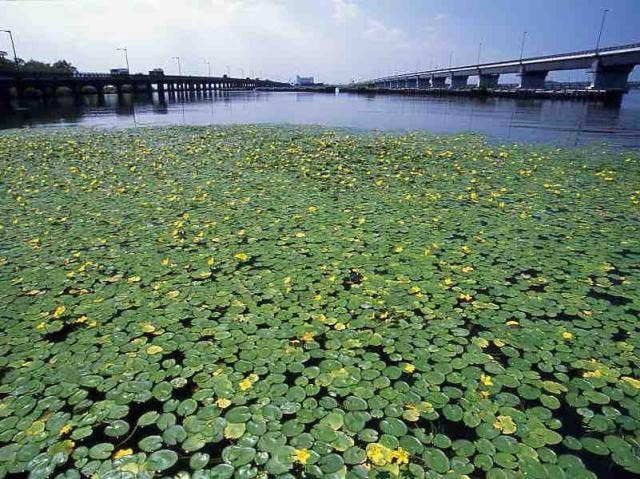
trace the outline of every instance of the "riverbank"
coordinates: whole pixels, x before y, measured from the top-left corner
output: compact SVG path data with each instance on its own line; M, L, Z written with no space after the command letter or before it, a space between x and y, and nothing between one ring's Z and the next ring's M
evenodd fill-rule
M0 217L3 251L0 255L1 334L0 475L29 471L34 479L66 472L68 477L119 472L146 477L189 471L196 477L253 477L260 472L270 477L383 477L382 472L409 477L439 474L497 477L633 477L640 473L640 459L635 438L640 430L640 353L638 317L640 309L639 152L490 145L474 135L434 137L418 134L362 134L313 128L237 126L224 128L200 127L6 132L0 135Z

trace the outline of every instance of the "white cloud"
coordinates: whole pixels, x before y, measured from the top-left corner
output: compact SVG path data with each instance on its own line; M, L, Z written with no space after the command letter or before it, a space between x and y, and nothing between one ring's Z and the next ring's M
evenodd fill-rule
M434 21L438 22L441 21L446 20L444 19L448 18L448 15L443 13L439 13L434 16Z
M343 25L349 23L351 27L366 39L379 42L396 42L400 40L404 37L404 32L399 28L387 25L383 22L370 16L353 1L343 0L332 0L333 10L333 17L336 23Z
M359 16L360 11L358 5L352 2L345 0L333 0L333 17L335 21L339 24L343 24L355 19Z
M404 36L404 32L399 28L388 26L377 20L369 18L366 22L366 27L364 33L365 37L371 40L382 42L396 42L402 40Z

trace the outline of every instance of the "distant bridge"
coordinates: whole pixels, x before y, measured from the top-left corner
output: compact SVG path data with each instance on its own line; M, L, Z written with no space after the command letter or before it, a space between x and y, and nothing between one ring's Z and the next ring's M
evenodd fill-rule
M0 96L8 97L12 88L16 90L18 97L22 97L26 89L31 88L41 91L44 96L53 96L59 87L67 87L75 94L81 94L86 87L94 87L98 94L104 94L107 87L113 87L120 95L127 85L134 91L145 91L151 94L155 89L160 96L167 92L171 93L180 92L213 91L245 90L252 89L259 87L275 87L288 86L290 84L263 79L220 77L149 74L135 74L85 73L81 72L73 73L38 72L23 71L0 72Z
M590 89L623 92L628 91L628 76L635 66L640 63L640 43L575 52L464 66L423 71L389 76L358 82L356 86L391 89L410 88L424 89L431 88L443 88L458 89L469 88L468 79L472 76L479 77L477 87L490 89L498 87L498 81L501 74L516 74L520 76L519 89L544 89L546 77L550 71L588 69L594 74Z

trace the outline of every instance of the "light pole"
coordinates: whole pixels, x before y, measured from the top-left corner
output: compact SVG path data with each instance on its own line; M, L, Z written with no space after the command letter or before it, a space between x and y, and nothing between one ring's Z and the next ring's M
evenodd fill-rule
M209 61L205 59L204 63L207 64L208 68L208 73L209 79L211 76L211 65L210 61Z
M226 65L227 75L229 78L230 76L230 69L229 65Z
M19 67L18 59L16 53L14 41L12 36L12 32L9 30L1 30L1 31L9 34L10 39L12 47L14 57L14 61L16 65L16 69L20 68Z
M482 42L479 42L478 48L477 61L477 65L480 65L481 51L482 46Z
M173 60L174 58L177 62L179 74L179 77L181 77L181 70L180 57L178 56L174 56L176 57L172 57Z
M522 62L523 56L524 47L527 34L527 31L524 31L523 34L521 42L520 55L520 62Z
M609 9L603 9L601 23L598 35L595 49L595 53L598 54L600 43L601 37L603 32L606 16L609 11Z
M126 47L122 47L124 48L116 48L117 51L123 51L127 68L127 72L130 73L130 70L128 58L128 52Z

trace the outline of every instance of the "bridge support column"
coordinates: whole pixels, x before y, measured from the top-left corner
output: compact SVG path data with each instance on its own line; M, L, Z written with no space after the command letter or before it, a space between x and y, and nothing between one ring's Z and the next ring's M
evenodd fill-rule
M463 76L465 75L459 76L451 75L450 78L450 84L449 88L452 89L459 89L466 88L468 85L468 76Z
M545 81L548 74L548 71L535 71L527 72L522 70L520 74L520 82L519 89L543 89L545 85Z
M446 86L446 77L432 77L431 80L431 84L433 88L445 88Z
M499 78L499 74L480 74L479 79L478 88L493 88L497 87Z
M633 69L634 65L626 65L608 66L602 65L601 60L596 60L592 65L593 79L591 88L598 90L619 90L626 91L628 88L628 76Z
M429 83L429 78L418 78L417 81L417 88L421 89L425 89L429 88L430 84Z

